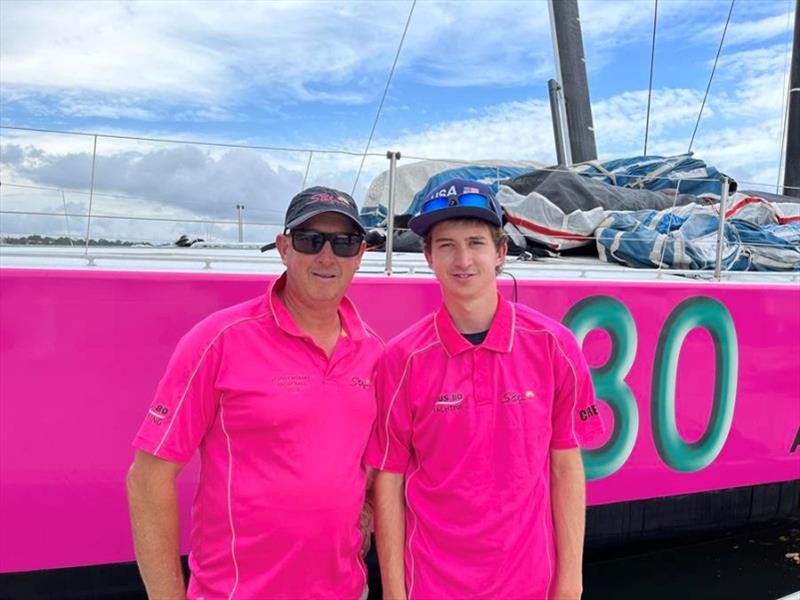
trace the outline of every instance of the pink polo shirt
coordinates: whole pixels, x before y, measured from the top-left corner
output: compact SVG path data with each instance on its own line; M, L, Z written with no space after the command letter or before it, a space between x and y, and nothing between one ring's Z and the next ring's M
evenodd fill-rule
M286 282L281 276L265 296L216 312L197 325L179 342L133 446L164 459L184 464L199 447L202 470L192 509L189 598L346 598L359 599L366 585L366 572L360 553L361 537L358 524L365 491L365 471L361 461L375 415L373 369L383 347L378 337L366 328L350 301L344 298L339 311L344 331L330 359L314 342L300 331L276 293Z
M405 567L409 600L437 598L546 598L554 568L555 557L550 499L549 450L575 448L602 431L602 422L596 415L590 373L574 338L567 328L531 309L501 299L486 340L475 347L458 332L444 306L389 342L377 371L378 414L364 462L378 469L405 474L406 520Z

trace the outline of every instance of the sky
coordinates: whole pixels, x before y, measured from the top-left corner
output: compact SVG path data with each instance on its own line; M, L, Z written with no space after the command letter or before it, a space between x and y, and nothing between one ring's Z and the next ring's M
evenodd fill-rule
M140 220L96 218L91 222L91 236L166 243L182 234L209 239L235 239L236 204L245 204L246 241L270 240L291 196L305 184L328 185L351 192L407 20L408 29L374 134L353 195L362 204L370 182L389 165L384 152L395 149L407 157L466 160L496 159L556 162L546 80L556 75L546 1L417 1L412 1L344 2L13 1L0 0L0 126L99 134L95 153L93 136L0 129L0 208L5 211L48 212L49 217L0 213L2 235L39 234L85 236L87 219L63 215L87 213L93 160L92 214L135 217ZM693 148L694 154L740 182L740 187L773 191L779 179L794 0L737 0ZM579 1L598 155L601 160L643 154L655 0ZM659 0L648 154L670 155L686 152L698 116L731 0ZM199 142L139 141L128 137Z

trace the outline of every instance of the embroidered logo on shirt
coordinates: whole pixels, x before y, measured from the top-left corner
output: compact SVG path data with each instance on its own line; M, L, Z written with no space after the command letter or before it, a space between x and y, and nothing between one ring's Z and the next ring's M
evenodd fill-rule
M302 374L294 375L287 375L276 375L272 376L271 381L272 384L277 387L288 390L303 388L307 387L310 382L310 376Z
M535 393L531 390L527 390L523 393L515 391L508 391L503 394L501 402L505 403L522 403L532 399L535 397Z
M593 417L598 416L598 410L596 404L592 404L585 409L581 409L579 412L579 417L582 421L586 421Z
M436 401L433 409L438 412L460 410L463 408L463 404L464 398L463 394L459 392L448 394L441 394Z
M159 404L149 410L147 416L147 420L157 425L161 425L165 416L169 413L169 409L164 406Z
M354 376L351 381L351 385L354 386L359 387L363 389L368 388L370 384L369 378L362 378Z

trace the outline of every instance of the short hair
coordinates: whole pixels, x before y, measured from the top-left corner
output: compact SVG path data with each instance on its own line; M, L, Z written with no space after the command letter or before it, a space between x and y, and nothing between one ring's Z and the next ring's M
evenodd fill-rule
M507 243L508 236L505 233L502 228L485 220L473 217L458 218L449 219L445 222L453 222L464 225L477 224L483 225L488 229L493 242L497 250ZM431 252L432 233L438 223L432 226L427 230L422 238L424 252ZM502 265L496 268L496 274L499 275L502 271Z

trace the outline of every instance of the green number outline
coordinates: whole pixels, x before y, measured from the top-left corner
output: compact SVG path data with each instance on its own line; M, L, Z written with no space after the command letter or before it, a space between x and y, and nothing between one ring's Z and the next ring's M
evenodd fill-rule
M651 416L653 437L657 451L665 464L675 470L685 472L697 471L709 465L718 455L726 440L732 424L735 406L738 374L738 342L734 323L726 307L711 297L697 296L683 301L670 314L660 333L655 356L651 392ZM675 406L676 376L680 351L689 332L698 327L706 329L712 336L715 354L715 382L712 409L707 427L700 439L693 443L687 443L681 437L677 429Z
M611 355L603 366L590 369L596 397L605 401L612 410L614 417L614 430L608 440L602 447L592 450L581 450L587 480L601 479L614 473L625 463L632 451L637 437L639 424L639 411L633 392L624 380L630 370L636 355L637 345L637 333L635 323L629 309L617 299L609 296L592 296L575 303L564 317L563 324L570 328L581 346L587 334L594 329L607 331L612 343Z

